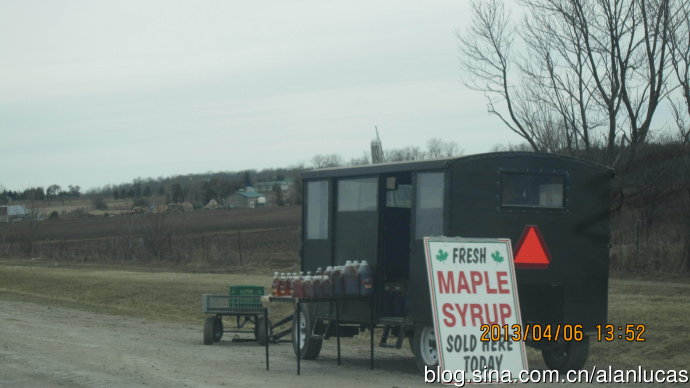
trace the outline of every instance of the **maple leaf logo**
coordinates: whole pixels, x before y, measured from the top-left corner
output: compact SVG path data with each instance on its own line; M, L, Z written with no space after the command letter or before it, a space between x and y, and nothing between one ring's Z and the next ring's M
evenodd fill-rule
M491 256L496 263L500 263L504 261L504 259L499 252L500 251L497 251L493 253L492 252Z
M439 250L437 256L436 254L436 259L441 262L445 261L447 259L448 255L448 253L440 249Z

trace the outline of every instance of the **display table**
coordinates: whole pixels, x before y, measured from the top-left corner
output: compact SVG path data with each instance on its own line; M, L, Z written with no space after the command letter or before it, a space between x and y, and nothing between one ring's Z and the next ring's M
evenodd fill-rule
M343 296L303 298L299 298L288 296L263 296L261 301L268 302L285 302L292 303L295 307L296 322L292 322L299 329L301 322L302 303L314 303L335 302L335 325L337 344L337 364L341 366L340 337L339 333L340 329L340 303L346 301L364 301L369 305L370 311L370 320L369 324L370 334L370 369L374 369L374 330L375 326L374 313L375 302L373 296ZM301 361L300 355L297 355L297 374L300 375ZM293 347L294 345L294 329L293 327Z

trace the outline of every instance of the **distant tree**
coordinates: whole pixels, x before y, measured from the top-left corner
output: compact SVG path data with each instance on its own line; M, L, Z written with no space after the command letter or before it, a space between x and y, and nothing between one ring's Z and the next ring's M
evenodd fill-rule
M45 193L43 188L41 187L36 187L34 188L29 188L25 190L22 194L22 199L29 201L41 201L46 199Z
M151 197L152 195L152 191L150 186L148 185L144 188L143 195L145 197Z
M385 158L386 162L408 161L412 161L421 160L425 159L426 155L419 147L415 146L409 146L402 148L398 149L384 150Z
M337 154L333 154L325 155L318 154L312 157L311 163L313 167L317 169L320 168L338 167L343 165L343 162L341 156Z
M365 151L363 151L362 155L358 158L352 158L348 164L348 165L353 166L367 165L372 163L371 162L369 156L369 154Z
M181 185L179 183L175 183L171 185L170 190L170 202L175 203L179 203L184 202L185 198L184 196L184 192Z
M135 181L132 185L131 192L133 197L137 197L137 198L142 196L142 186L140 182L139 181Z
M61 187L57 184L53 184L53 185L48 186L46 190L46 196L50 199L52 199L57 198L61 191Z
M81 189L80 186L76 185L74 186L70 185L68 186L69 194L70 196L74 198L78 198L81 196L80 189Z
M218 198L218 193L216 189L216 182L213 178L211 181L207 181L202 183L202 187L203 203L206 204L212 199L214 199Z
M431 159L444 158L448 158L461 155L462 153L457 143L453 141L444 141L439 138L432 138L427 141L427 158Z
M244 172L243 182L243 186L248 187L252 185L252 181L250 171L248 170Z

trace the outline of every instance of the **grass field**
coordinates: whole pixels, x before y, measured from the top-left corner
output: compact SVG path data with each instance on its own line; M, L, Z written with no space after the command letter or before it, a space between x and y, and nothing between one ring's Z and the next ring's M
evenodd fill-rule
M0 297L105 313L192 324L201 326L200 297L201 293L227 293L227 285L262 285L269 289L271 278L269 273L256 268L239 270L234 273L200 273L178 272L163 268L159 269L100 265L69 265L21 260L0 260ZM639 364L644 368L672 369L687 368L690 363L690 337L687 333L687 315L690 310L690 284L684 283L620 279L611 279L609 294L609 322L618 325L642 323L646 325L645 342L630 343L617 339L611 343L592 341L589 363L599 367L610 365L621 368L636 368ZM285 304L279 304L279 308L272 311L273 319L277 319L289 313Z

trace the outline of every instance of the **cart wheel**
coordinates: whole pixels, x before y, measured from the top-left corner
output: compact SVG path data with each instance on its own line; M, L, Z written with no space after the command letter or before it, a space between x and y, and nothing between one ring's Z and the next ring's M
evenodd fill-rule
M255 337L259 345L264 346L266 345L266 343L272 335L272 330L271 323L270 319L264 319L264 317L257 317L254 332L255 330ZM266 325L268 325L268 337L266 337Z
M216 317L207 317L204 322L203 339L203 343L206 345L212 345L215 341L215 333Z
M221 317L217 317L215 322L214 329L214 342L219 342L223 336L224 330L224 328Z
M301 354L301 359L316 359L320 352L324 337L313 334L315 323L315 318L310 314L310 310L306 305L302 305L301 310L300 326L298 330L297 325L297 320L296 313L293 319L293 331L292 335L293 343L293 350L296 355Z
M542 349L542 356L547 366L551 369L555 369L562 373L566 373L570 370L580 370L584 365L588 357L589 345L589 337L585 336L581 341L575 341L565 342L552 347Z
M434 328L430 326L416 327L413 335L410 339L412 352L414 354L417 367L420 372L424 372L426 366L430 369L435 368L438 364L438 353Z

